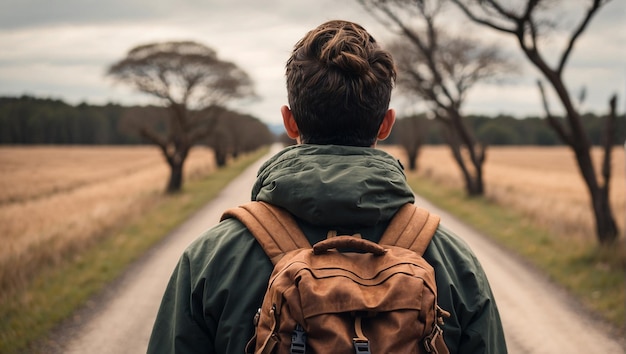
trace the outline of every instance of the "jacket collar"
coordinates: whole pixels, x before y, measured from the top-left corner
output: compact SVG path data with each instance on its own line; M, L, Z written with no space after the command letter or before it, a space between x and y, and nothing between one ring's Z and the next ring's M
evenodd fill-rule
M322 226L372 226L390 219L403 204L415 202L413 193L408 185L400 163L384 151L377 149L345 146L305 144L287 147L271 158L260 168L252 193L252 200L264 201L286 209L297 217L309 223Z

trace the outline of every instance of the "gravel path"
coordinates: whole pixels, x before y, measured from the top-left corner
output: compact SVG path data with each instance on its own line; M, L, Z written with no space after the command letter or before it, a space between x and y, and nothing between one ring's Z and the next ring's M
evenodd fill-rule
M249 200L249 192L258 169L265 159L261 159L231 183L219 196L173 232L162 242L128 270L126 274L101 295L97 296L54 336L48 351L64 353L120 354L145 352L155 315L168 279L180 255L189 243L203 231L215 224L224 210L243 203ZM531 353L592 353L615 354L624 353L624 345L601 324L587 315L564 293L516 258L498 248L474 230L424 200L418 199L417 203L442 216L443 222L468 242L481 261L488 275L501 312L510 354Z

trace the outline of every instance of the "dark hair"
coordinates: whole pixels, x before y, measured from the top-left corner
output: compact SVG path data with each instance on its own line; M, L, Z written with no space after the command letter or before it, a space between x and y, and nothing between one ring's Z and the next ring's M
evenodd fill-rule
M308 33L295 46L286 66L288 101L299 130L302 142L314 144L332 144L358 146L372 146L376 140L379 128L388 109L392 90L396 76L396 69L390 53L380 48L374 38L360 25L346 21L335 20L324 23Z

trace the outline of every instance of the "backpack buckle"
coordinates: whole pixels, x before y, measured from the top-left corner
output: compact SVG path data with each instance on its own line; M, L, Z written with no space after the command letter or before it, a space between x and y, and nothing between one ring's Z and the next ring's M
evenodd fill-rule
M353 342L356 354L371 354L370 346L369 341L362 331L362 316L355 316L355 331L356 337L353 338Z
M304 354L306 351L306 333L301 325L298 323L295 328L292 334L292 339L290 349L290 354Z
M369 340L365 339L355 338L353 338L353 341L355 349L355 353L358 354L371 354L370 346L369 344Z

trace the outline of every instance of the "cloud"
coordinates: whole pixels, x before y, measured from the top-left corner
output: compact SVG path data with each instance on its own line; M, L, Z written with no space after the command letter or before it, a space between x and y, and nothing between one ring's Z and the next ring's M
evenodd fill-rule
M71 103L87 102L101 104L111 101L127 104L154 102L152 98L132 92L129 88L114 84L105 77L106 68L126 55L127 51L136 45L167 40L194 40L214 48L222 59L232 61L249 73L262 100L255 102L238 103L237 109L256 116L268 123L280 122L279 107L287 102L284 81L284 65L294 44L309 30L327 20L341 18L361 23L383 43L394 35L353 1L319 0L302 1L284 0L116 0L104 1L82 0L5 0L0 3L0 47L9 49L0 52L0 95L17 95L28 93L64 99ZM576 47L566 71L566 79L574 91L584 85L588 86L588 108L604 110L610 92L623 92L625 84L626 31L616 30L623 27L621 14L626 7L623 2L614 1L599 13ZM525 64L522 78L513 79L519 86L478 85L468 99L466 109L469 113L494 112L501 110L516 111L520 116L542 109L537 97L535 81L541 75L534 69ZM473 27L472 32L496 40L521 61L526 62L513 39L478 31Z
M175 2L163 0L109 0L105 1L85 0L3 0L0 4L0 29L15 29L52 26L60 24L96 24L160 18L168 17L169 11L176 8Z

